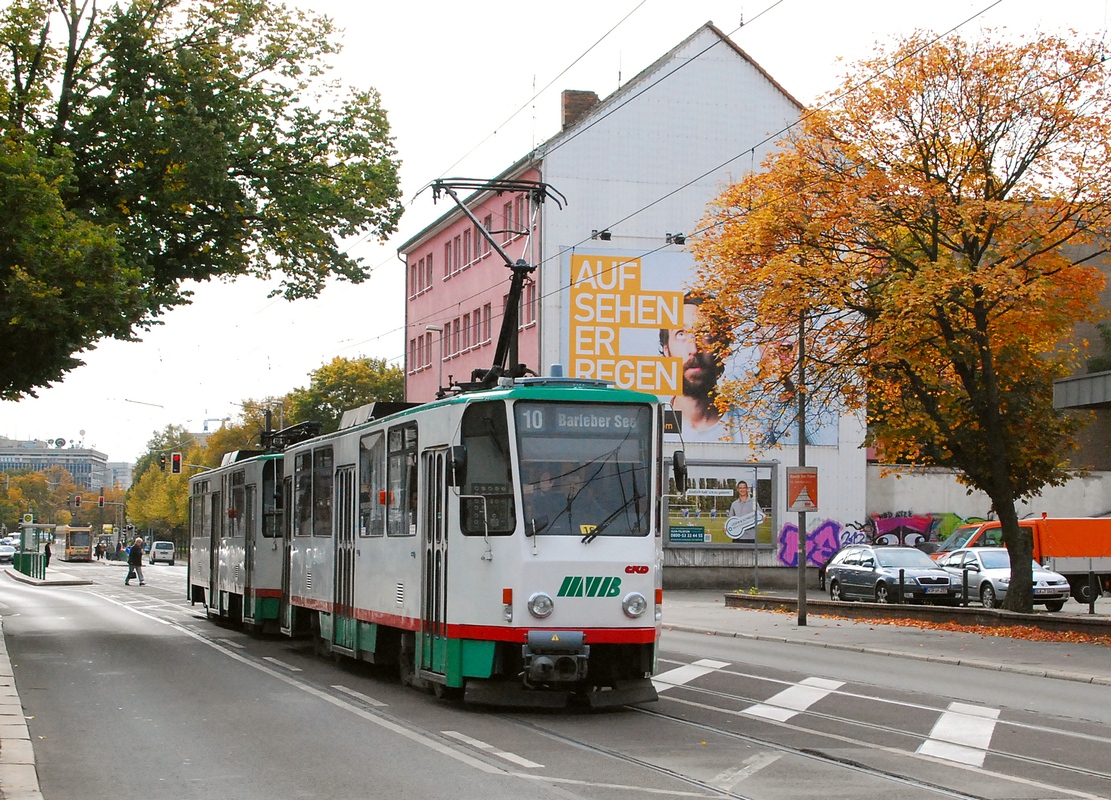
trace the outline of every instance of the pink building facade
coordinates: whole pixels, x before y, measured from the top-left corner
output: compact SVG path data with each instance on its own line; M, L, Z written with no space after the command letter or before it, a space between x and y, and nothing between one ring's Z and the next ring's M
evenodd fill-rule
M401 255L407 269L406 360L406 399L411 402L425 402L435 398L438 388L470 380L473 371L492 367L512 272L474 224L448 197L439 201L451 205L446 214L401 248ZM481 192L464 199L469 209L514 262L521 258L531 265L537 264L539 225L536 210L527 194ZM537 314L537 282L531 278L526 283L518 309L520 361L534 366L538 353ZM508 178L539 181L539 173L526 165Z

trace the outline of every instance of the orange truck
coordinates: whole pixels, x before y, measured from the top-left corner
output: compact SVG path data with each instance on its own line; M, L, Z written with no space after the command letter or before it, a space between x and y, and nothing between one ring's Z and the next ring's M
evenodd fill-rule
M1033 536L1033 556L1040 564L1069 578L1073 598L1082 603L1089 601L1089 574L1094 573L1097 579L1096 596L1111 590L1111 518L1051 518L1044 514L1039 518L1022 519L1019 523L1021 527L1031 529ZM961 525L929 555L936 559L948 552L964 547L1001 546L1001 524L998 520Z

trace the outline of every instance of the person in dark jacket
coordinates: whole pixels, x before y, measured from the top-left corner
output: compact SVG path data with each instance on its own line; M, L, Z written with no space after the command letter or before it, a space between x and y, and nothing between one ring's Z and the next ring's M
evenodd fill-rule
M46 542L43 553L44 553L44 570L49 567L50 560L52 555L52 550L49 542Z
M129 550L128 559L128 574L125 580L125 585L130 585L130 581L133 576L138 578L141 587L145 582L142 572L143 546L143 541L142 537L137 537Z

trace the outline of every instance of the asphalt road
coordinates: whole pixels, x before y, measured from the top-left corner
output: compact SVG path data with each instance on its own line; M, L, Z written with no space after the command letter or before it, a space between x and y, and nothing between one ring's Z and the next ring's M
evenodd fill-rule
M657 680L660 702L610 712L504 713L455 705L398 685L389 675L363 665L316 659L306 643L255 637L210 623L184 600L184 567L148 567L147 587L123 587L123 568L98 564L82 570L98 583L80 587L27 586L0 576L0 609L6 642L36 759L43 798L244 798L557 798L730 797L775 800L802 798L1102 798L1110 797L1111 686L1052 680L923 661L665 630Z

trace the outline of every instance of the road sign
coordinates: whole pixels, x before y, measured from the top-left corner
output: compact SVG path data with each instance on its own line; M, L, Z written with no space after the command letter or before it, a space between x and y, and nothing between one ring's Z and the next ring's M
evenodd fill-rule
M33 514L28 513L23 515L23 522L29 524L33 523L34 519Z
M816 467L787 467L787 490L788 512L809 512L818 510L818 475Z

